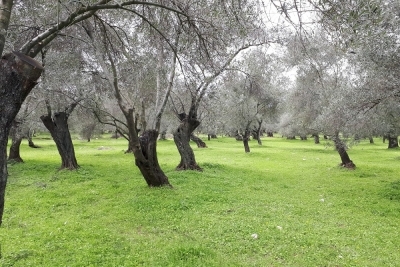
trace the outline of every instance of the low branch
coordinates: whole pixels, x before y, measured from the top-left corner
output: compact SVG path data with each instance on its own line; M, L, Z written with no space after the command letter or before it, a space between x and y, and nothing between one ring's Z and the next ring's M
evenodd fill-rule
M102 0L97 3L93 5L87 6L82 6L74 12L68 16L65 20L61 21L54 26L50 28L44 32L40 34L26 43L21 47L21 51L25 54L27 54L33 57L46 45L53 39L57 36L58 32L63 29L82 21L94 15L97 11L101 10L112 9L122 9L127 10L126 6L133 5L143 5L152 6L165 9L178 14L185 16L187 15L176 9L160 4L147 2L137 1L129 1L118 4L107 4L113 0Z

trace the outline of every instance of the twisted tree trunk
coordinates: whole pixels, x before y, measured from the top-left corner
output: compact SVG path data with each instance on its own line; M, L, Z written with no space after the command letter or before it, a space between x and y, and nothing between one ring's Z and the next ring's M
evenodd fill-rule
M43 69L40 63L33 59L18 52L15 52L11 54L7 54L0 59L0 142L0 224L1 226L4 209L4 200L8 175L7 168L7 142L12 123L20 109L23 102L30 92L33 89L42 73Z
M135 155L135 163L141 172L145 180L150 187L171 186L168 180L168 178L164 173L159 165L158 160L156 148L158 135L158 131L154 130L147 130L139 137L140 149L136 148L133 152Z
M346 150L347 150L347 146L346 145L340 138L338 133L336 133L334 137L333 135L333 139L335 146L335 148L339 154L340 157L342 162L341 162L340 166L350 169L355 169L356 165L352 162Z
M180 124L173 134L174 141L181 157L180 164L175 168L178 170L195 170L202 171L201 167L197 164L193 150L190 145L190 137L192 133L200 124L196 117L189 113L189 115L182 113L180 116L181 122Z
M205 142L203 141L202 140L202 139L192 133L190 136L190 139L194 142L195 142L198 148L207 148L207 146Z
M49 115L44 115L40 117L42 121L45 126L49 131L56 145L62 161L60 169L65 169L74 170L79 168L75 155L74 148L71 137L68 125L68 114L65 112L57 112L53 117L53 118Z
M12 126L10 131L11 143L9 151L8 160L8 161L19 162L23 162L23 160L20 155L20 147L23 137L20 127L20 122L16 120L12 121Z

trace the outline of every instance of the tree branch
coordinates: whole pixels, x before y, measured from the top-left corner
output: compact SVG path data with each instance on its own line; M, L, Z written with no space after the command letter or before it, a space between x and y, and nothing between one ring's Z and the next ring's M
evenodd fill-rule
M95 4L88 6L82 6L76 9L76 11L69 15L65 20L61 21L41 34L40 34L26 43L20 48L21 52L30 56L33 57L46 45L53 39L56 37L59 31L86 19L94 15L97 11L101 10L112 9L121 9L128 10L125 6L134 5L143 5L152 6L165 9L176 13L184 16L188 16L187 15L176 9L160 4L148 2L138 1L129 1L118 4L106 4L113 0L101 0ZM48 42L44 41L48 39ZM1 31L1 25L0 28ZM0 42L1 45L1 39Z

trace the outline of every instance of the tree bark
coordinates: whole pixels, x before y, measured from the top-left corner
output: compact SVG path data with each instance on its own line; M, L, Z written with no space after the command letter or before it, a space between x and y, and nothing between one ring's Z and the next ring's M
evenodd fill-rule
M13 136L12 139L12 141L9 152L8 161L23 163L23 160L20 155L20 146L22 141L22 137L20 136Z
M258 128L257 126L255 130L256 132L256 139L258 143L258 145L262 145L262 139L261 141L262 131L262 126L263 120L257 120L258 124Z
M207 148L207 146L205 142L201 140L201 137L200 139L197 135L196 137L193 133L190 135L190 139L194 142L195 142L198 148Z
M23 162L23 160L20 155L20 147L22 140L23 136L20 127L20 122L16 120L14 120L10 131L11 141L10 149L9 150L8 161L19 162Z
M48 115L43 115L40 117L42 121L45 126L49 131L56 145L62 161L60 169L65 169L74 170L79 168L75 155L74 148L68 126L68 114L65 112L59 112L54 114L53 118Z
M200 123L195 116L189 115L182 113L180 116L181 122L177 129L174 131L173 135L174 141L181 157L180 164L175 168L178 170L195 170L202 171L201 167L197 164L193 150L190 145L190 137L192 133L200 124Z
M140 145L140 149L137 148L133 151L135 155L135 163L137 167L138 167L147 183L149 187L171 186L168 180L168 178L164 173L159 165L158 161L156 148L158 135L158 131L154 130L145 130L139 139ZM136 156L138 152L140 155Z
M40 148L40 146L35 145L32 139L33 139L34 131L32 130L31 132L31 129L29 129L27 135L28 143L29 147L34 148Z
M374 144L374 140L373 137L369 137L369 140L370 144Z
M37 83L37 81L41 75L43 68L40 63L33 59L16 52L12 54L7 54L0 59L0 141L0 224L1 226L4 209L4 200L8 175L7 168L7 146L8 138L12 123L21 107L22 103Z
M319 134L313 134L312 136L314 139L314 143L316 144L320 144L320 141Z
M245 151L245 153L249 153L250 152L249 141L250 137L250 133L249 129L246 129L244 134L243 137L243 143Z
M395 148L399 147L398 142L398 138L397 136L389 135L387 136L388 142L388 146L389 150L391 148Z
M339 154L340 157L342 162L341 162L340 166L350 169L355 169L356 165L351 161L349 156L346 150L347 148L345 144L340 138L338 133L333 137L334 145L335 143L335 148Z
M2 56L6 41L7 30L8 30L10 20L11 16L11 12L13 5L13 0L4 0L0 1L0 57Z

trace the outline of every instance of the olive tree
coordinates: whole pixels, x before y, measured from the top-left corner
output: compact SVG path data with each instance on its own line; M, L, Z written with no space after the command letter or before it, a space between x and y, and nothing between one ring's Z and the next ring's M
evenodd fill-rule
M98 13L106 14L113 10L139 18L144 21L148 20L148 9L162 9L181 15L183 20L188 21L196 16L196 10L184 8L185 6L190 7L191 3L176 1L171 2L159 1L152 2L120 1L116 3L111 0L87 1L70 1L64 4L52 1L38 3L34 1L24 1L2 0L0 4L0 74L0 117L0 224L4 208L4 200L7 177L6 151L7 141L12 122L19 111L23 102L37 83L43 71L42 64L34 58L57 37L65 36L64 30L77 26L81 26L82 22ZM12 33L24 32L23 39L7 45L8 30L12 13L16 13L18 17L28 17L39 12L40 16L47 16L46 23L38 27L29 24L23 25L19 28L17 24ZM30 30L27 35L26 27ZM197 26L196 22L190 25Z

